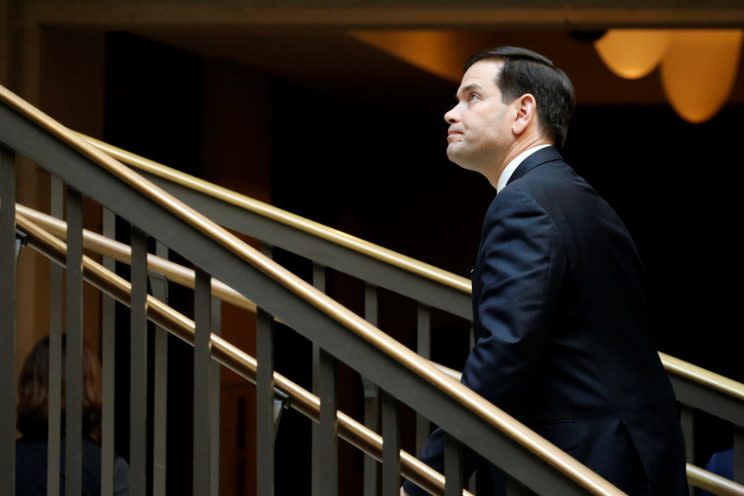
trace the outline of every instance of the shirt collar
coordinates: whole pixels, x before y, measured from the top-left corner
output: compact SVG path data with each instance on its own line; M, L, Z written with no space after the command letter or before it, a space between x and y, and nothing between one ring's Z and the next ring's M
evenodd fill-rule
M520 164L528 157L539 150L551 145L549 144L540 144L532 147L524 151L512 160L509 163L504 169L499 177L496 189L498 193L505 187L509 179Z

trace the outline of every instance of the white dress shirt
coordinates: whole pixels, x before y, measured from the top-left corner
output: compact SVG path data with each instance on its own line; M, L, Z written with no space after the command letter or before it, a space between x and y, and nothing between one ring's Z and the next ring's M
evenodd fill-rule
M548 144L541 144L530 148L524 151L512 160L509 163L502 172L497 182L497 186L496 188L498 194L506 185L509 179L518 166L528 157L539 150L552 145Z

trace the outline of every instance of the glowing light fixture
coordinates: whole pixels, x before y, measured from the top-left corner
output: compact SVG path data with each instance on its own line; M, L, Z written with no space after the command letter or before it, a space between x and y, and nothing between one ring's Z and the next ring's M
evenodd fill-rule
M455 81L459 80L462 64L462 52L456 48L461 44L456 33L448 31L428 30L369 30L365 31L354 31L349 34L364 42L388 53L410 64L444 78Z
M658 65L665 53L669 44L670 36L669 31L657 30L612 29L594 43L596 49L602 60L610 70L621 77L629 79L637 79L646 76Z
M673 32L670 44L661 64L662 83L668 100L677 113L684 119L692 123L701 123L715 115L725 103L735 82L741 50L742 30L683 30Z

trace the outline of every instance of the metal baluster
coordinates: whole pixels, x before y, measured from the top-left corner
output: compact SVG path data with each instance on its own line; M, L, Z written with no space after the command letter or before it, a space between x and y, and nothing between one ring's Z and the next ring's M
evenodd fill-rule
M209 401L210 397L209 387L210 377L210 356L209 352L211 315L211 278L209 274L197 267L195 273L195 297L194 304L195 326L194 367L194 386L193 461L193 495L209 495L211 484L211 465L210 430L211 426Z
M734 432L734 480L744 485L744 429L735 425Z
M274 496L274 448L273 381L273 320L272 316L258 307L256 318L256 327L257 373L256 377L257 431L257 495L262 496Z
M66 259L67 281L66 300L67 304L65 360L65 418L66 422L65 433L65 494L82 494L82 385L83 371L82 292L82 274L81 270L82 254L82 199L80 193L68 187L67 194L67 255Z
M156 325L155 330L154 369L153 442L153 496L165 496L166 490L167 432L167 405L168 383L168 331ZM167 279L162 275L152 273L149 277L152 295L159 300L168 303L168 286ZM168 248L158 240L156 244L156 256L168 260Z
M274 492L274 396L273 377L274 367L273 334L273 317L263 309L258 306L256 317L256 347L257 369L256 377L257 457L257 496L273 496ZM271 257L271 247L264 245L261 250L266 256Z
M418 354L427 359L431 359L431 327L430 308L419 302L417 312L417 350ZM416 418L416 452L420 453L430 433L430 423L427 418L417 413Z
M379 389L376 384L366 378L362 377L365 401L364 404L364 422L366 426L376 432L379 430ZM377 461L368 455L364 454L363 470L364 496L377 496L377 486L378 470ZM378 325L378 308L377 287L369 284L365 284L365 320L376 326Z
M400 492L400 436L398 412L398 407L396 399L385 392L382 392L381 397L382 426L383 444L382 483L382 496L399 496Z
M210 439L211 453L210 457L211 467L211 479L210 494L213 496L219 496L220 437L220 416L221 394L221 366L215 361L210 360L209 396L210 406ZM219 336L221 327L221 299L212 296L211 301L211 333Z
M311 456L311 496L321 496L320 487L320 467L321 453L318 439L319 425L313 422L311 428L312 455ZM320 348L316 343L312 343L312 389L314 393L318 394L319 382L319 374ZM324 266L317 264L313 264L313 286L321 292L326 292L326 272Z
M445 485L445 496L461 496L464 485L464 471L463 448L460 441L445 433L445 449L444 453L445 475L446 480Z
M113 495L114 459L115 393L115 300L102 291L101 311L102 319L102 410L101 459L102 463L101 486L101 495L106 496ZM106 208L102 208L102 229L103 235L111 239L115 239L116 215ZM109 257L103 257L102 262L105 268L115 273L115 261Z
M694 450L695 446L694 433L694 419L693 410L681 404L680 413L680 421L684 437L686 452L686 461L689 463L694 463ZM690 485L689 490L690 496L694 495L694 488Z
M468 483L468 487L471 493L476 494L477 486L477 478L475 473L473 473L470 478ZM473 325L470 325L468 330L469 334L469 349L472 350L475 345L476 340L475 337L475 330Z
M477 479L475 471L471 476L468 483L468 487L471 493L476 494L477 486ZM469 335L469 348L471 351L475 344L475 332L474 328L471 324L468 329Z
M323 462L320 469L321 485L321 495L326 496L338 496L338 459L337 436L336 401L336 362L334 357L321 349L320 353L319 382L320 415L319 432L319 441L320 449L323 454Z
M49 389L48 412L48 443L47 466L47 496L58 496L60 492L61 454L61 421L62 387L62 298L63 268L53 262L50 266L50 298L49 321ZM64 186L61 180L52 174L50 186L50 215L61 219L64 215Z
M131 310L130 331L130 457L129 480L130 494L146 494L147 490L147 392L148 387L147 376L147 324L145 308L147 289L147 236L133 225L131 231L132 254L131 259L131 287L130 306Z
M0 144L0 275L0 313L3 317L0 321L0 342L4 343L0 348L0 391L2 395L0 402L0 494L15 495L16 390L16 331L16 296L15 221L15 191L16 181L14 161L14 153Z

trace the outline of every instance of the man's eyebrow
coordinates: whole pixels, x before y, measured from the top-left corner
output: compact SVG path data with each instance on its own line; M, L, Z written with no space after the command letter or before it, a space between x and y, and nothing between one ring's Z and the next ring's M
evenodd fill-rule
M482 88L479 84L475 83L471 83L459 89L455 95L455 99L457 100L460 96L462 94L466 93L471 90L478 89Z

